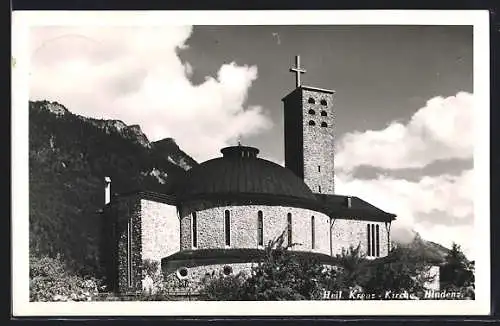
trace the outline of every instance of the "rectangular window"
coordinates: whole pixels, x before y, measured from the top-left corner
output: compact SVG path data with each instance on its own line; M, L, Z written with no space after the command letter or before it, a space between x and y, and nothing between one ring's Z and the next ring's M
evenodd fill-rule
M192 245L195 249L197 246L197 219L196 212L193 212L192 215Z
M375 228L373 224L371 224L371 241L372 239L371 247L371 255L369 256L375 256Z
M257 230L258 234L257 233L258 239L258 246L263 246L263 215L262 211L258 211L258 226Z
M380 234L379 225L373 224L368 224L367 227L367 256L372 257L380 257Z
M319 184L318 188L318 192L321 193L321 187Z
M315 218L313 215L311 218L311 248L314 249L315 249Z
M321 172L321 168L318 164L318 172Z
M224 223L225 233L225 244L226 246L230 246L231 244L230 233L231 235L230 228L230 213L227 209L225 212L225 219Z
M371 256L371 224L367 224L367 250L366 252L367 256Z
M287 215L287 235L288 245L291 246L292 244L292 215L293 214L289 213Z

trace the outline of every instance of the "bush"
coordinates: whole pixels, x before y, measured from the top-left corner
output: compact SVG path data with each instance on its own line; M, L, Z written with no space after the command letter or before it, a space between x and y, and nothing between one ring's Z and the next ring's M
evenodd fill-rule
M209 301L214 300L231 301L240 300L242 295L241 290L243 285L245 281L244 275L239 273L234 275L225 275L221 272L219 275L211 276L205 276L202 280L202 288L200 291L200 299Z
M297 256L287 249L298 244L284 245L284 231L279 237L266 246L264 259L252 268L251 274L247 277L240 274L233 276L227 276L219 275L215 277L207 277L200 292L204 300L313 300L321 297L324 279L327 275L324 268L317 259Z
M390 252L385 262L374 264L368 268L369 276L362 285L365 291L376 294L382 298L387 291L395 293L400 293L406 291L412 294L424 293L426 283L433 281L433 276L429 276L430 265L424 261L420 261L412 256L412 252L409 248L403 247L394 247Z
M99 282L95 279L90 277L84 278L80 276L69 273L65 267L60 257L55 258L45 257L40 257L30 256L30 301L91 301L98 293L98 286Z

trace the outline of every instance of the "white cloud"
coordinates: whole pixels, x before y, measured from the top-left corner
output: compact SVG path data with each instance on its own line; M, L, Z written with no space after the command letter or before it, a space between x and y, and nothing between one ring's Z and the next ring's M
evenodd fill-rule
M189 63L182 63L177 53L178 49L187 48L186 42L192 31L191 27L144 27L68 28L46 27L32 30L32 55L30 100L46 99L59 102L75 113L98 118L119 119L128 124L139 124L150 140L157 140L166 137L174 137L180 147L198 160L204 160L218 154L220 148L229 144L239 135L250 135L270 127L271 122L260 106L244 107L249 87L257 77L257 66L239 66L233 63L222 65L215 78L208 76L204 83L195 86L188 79L196 68Z
M464 251L470 258L473 254L474 242L470 235L473 227L473 204L474 174L473 170L465 170L458 175L425 176L419 169L435 161L449 159L472 159L474 142L473 129L473 94L460 92L453 97L436 97L429 100L426 105L415 113L407 124L393 122L383 130L348 133L340 140L336 157L337 174L336 187L339 193L356 195L384 210L397 215L392 234L395 240L403 242L412 240L416 230L423 238L449 247L453 241L461 245ZM352 171L361 166L370 166L386 170L384 174L375 179L356 179L352 177ZM418 181L411 181L390 176L390 171L402 168L415 168L415 173L422 175Z
M458 175L424 176L416 182L383 176L371 180L355 179L345 174L337 174L336 179L336 186L338 193L355 195L388 212L396 214L397 218L393 226L393 239L399 241L411 241L413 237L413 230L419 232L423 238L450 247L452 241L459 243L468 255L472 254L473 239L470 238L470 218L473 214L473 170L467 170ZM425 216L425 220L421 217Z
M472 157L474 140L473 129L473 95L465 92L460 92L454 96L446 97L436 97L429 100L426 105L415 113L407 124L393 122L384 129L375 131L371 130L346 134L337 145L336 166L342 170L349 171L358 166L364 165L377 167L385 169L421 168L437 160L452 159L452 158L465 159Z

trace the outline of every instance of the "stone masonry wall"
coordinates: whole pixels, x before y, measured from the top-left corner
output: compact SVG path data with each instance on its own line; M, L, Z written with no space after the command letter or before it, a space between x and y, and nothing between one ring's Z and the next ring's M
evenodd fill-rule
M388 232L384 222L380 222L364 221L344 219L333 219L332 234L332 252L334 256L342 253L342 249L348 250L350 245L356 247L359 243L362 252L366 254L367 250L368 235L367 225L372 224L379 225L379 229L380 257L387 256L388 252Z
M187 268L187 276L179 278L178 271L176 271L169 273L164 272L164 280L168 287L177 293L187 293L196 294L203 286L204 279L223 275L224 267L230 266L233 272L229 275L235 275L240 274L244 277L250 276L254 263L233 263L231 264L223 264L203 265Z
M302 96L298 89L297 89L288 95L283 99L284 109L284 139L285 161L285 166L293 172L297 176L303 180L303 165L304 161L303 152L303 132L302 123L303 119Z
M176 206L149 200L141 199L142 238L142 259L154 260L161 264L161 259L179 251L180 247L180 225Z
M319 91L315 91L304 89L302 94L303 116L303 142L304 170L304 181L314 193L334 194L334 123L333 94ZM309 102L310 98L314 99L314 104ZM321 104L322 99L326 101L326 105ZM314 111L314 114L309 113L310 109ZM327 126L320 126L325 122ZM323 111L327 116L321 115ZM310 120L315 125L310 125Z
M115 227L117 237L117 247L118 293L134 293L141 292L143 288L144 273L143 268L145 260L158 261L158 268L161 264L161 259L178 251L180 246L179 239L180 235L179 226L179 221L175 207L164 203L141 199L137 196L131 196L123 198L119 198L113 203L116 218ZM129 268L129 249L131 258L131 268ZM129 222L131 226L131 234L129 230Z
M116 232L118 239L118 291L121 293L134 293L142 289L142 255L141 240L142 234L141 229L140 206L140 200L135 196L118 199L114 204L117 210ZM130 284L129 281L129 266L128 262L129 252L129 234L131 238L130 247L131 265ZM131 233L128 232L128 223L131 223Z
M197 212L197 226L198 232L196 249L215 248L225 248L224 214L226 209L230 211L231 223L231 248L258 248L257 222L259 210L263 212L263 243L264 247L271 240L279 236L287 228L287 214L292 213L292 242L300 244L294 247L293 250L304 250L330 254L329 231L329 217L321 213L306 209L276 206L250 205L248 206L227 206L205 209ZM181 250L193 249L191 239L191 214L181 217ZM311 216L315 216L315 249L311 248L312 243Z

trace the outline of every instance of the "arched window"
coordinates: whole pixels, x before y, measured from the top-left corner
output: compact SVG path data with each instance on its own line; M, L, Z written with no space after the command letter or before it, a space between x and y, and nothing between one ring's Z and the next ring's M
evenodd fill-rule
M327 127L328 126L326 122L322 122L321 125L321 127Z
M315 249L315 217L313 216L311 216L311 248L314 249Z
M197 219L196 212L193 212L192 215L192 247L195 248L197 247Z
M327 101L324 99L323 99L320 101L321 105L326 106L327 105Z
M230 228L230 214L229 210L226 210L225 213L224 223L225 239L225 244L226 246L230 246L231 244L230 233L231 235Z
M263 246L263 215L262 211L258 211L257 232L258 242L258 246Z
M288 245L291 246L292 244L292 215L293 214L289 213L287 215L287 237Z
M312 115L315 115L315 111L313 109L309 109L308 113Z
M310 120L308 124L311 126L315 126L315 122L312 120Z
M314 98L310 97L308 100L308 103L313 104L315 104L315 102Z
M327 112L323 110L321 112L321 116L327 116Z

